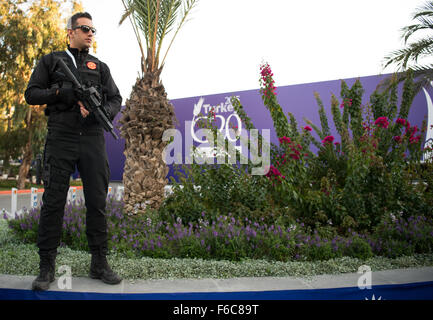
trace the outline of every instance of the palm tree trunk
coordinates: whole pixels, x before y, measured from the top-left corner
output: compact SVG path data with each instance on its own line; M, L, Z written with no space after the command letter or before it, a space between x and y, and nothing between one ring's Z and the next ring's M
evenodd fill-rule
M144 213L146 208L158 209L164 198L164 188L167 183L168 168L162 157L163 150L168 143L162 141L162 136L165 130L173 128L176 120L173 107L167 98L165 90L159 79L161 68L155 72L145 72L142 78L137 80L130 97L126 102L126 107L122 112L122 117L119 121L121 125L120 132L125 141L125 153L126 158L123 175L125 211L129 214L137 214Z

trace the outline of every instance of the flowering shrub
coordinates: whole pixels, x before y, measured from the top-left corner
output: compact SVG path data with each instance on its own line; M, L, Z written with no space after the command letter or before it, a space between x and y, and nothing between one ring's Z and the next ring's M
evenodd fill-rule
M273 75L272 71L268 63L261 64L260 71L261 76L260 81L260 91L265 105L271 113L272 118L274 122L274 127L276 131L277 136L280 138L286 135L289 130L290 130L287 121L284 120L285 116L280 105L278 104L276 96L276 88L274 84Z
M391 215L384 218L376 228L374 236L370 241L370 244L376 254L391 257L403 255L409 255L415 253L428 253L433 252L433 231L432 227L433 223L433 219L422 215L420 216L411 216L408 218L398 217Z
M368 231L378 224L383 214L402 212L406 217L413 214L431 214L432 210L425 192L429 187L411 183L419 177L417 170L422 153L420 143L422 134L416 126L411 127L407 117L413 98L413 82L410 73L404 86L402 102L398 114L396 83L392 85L391 90L382 92L377 91L370 97L371 105L362 106L363 88L358 80L351 89L342 80L341 91L342 102L332 95L331 108L334 123L341 140L336 142L336 137L331 134L324 106L319 96L314 94L318 103L321 128L306 120L308 125L298 132L296 120L289 112L290 120L284 115L275 95L275 85L270 67L267 63L261 66L261 93L265 106L269 109L280 144L272 147L270 172L266 175L269 181L269 192L275 205L290 208L291 215L302 220L311 226L324 225L331 223L344 233L349 228ZM314 153L310 150L313 145L319 150ZM313 128L319 139L312 136Z
M314 231L299 220L287 226L280 223L266 223L264 218L251 219L235 217L231 213L212 218L204 211L196 222L185 222L181 219L173 217L170 221L163 220L156 212L150 212L146 215L129 216L124 213L123 203L109 196L106 211L110 250L122 253L128 256L145 256L157 258L186 258L219 259L236 261L247 258L284 261L297 260L325 260L338 257L348 256L366 260L373 254L394 257L414 253L429 253L433 251L433 220L424 216L413 216L408 219L389 217L381 222L372 234L362 234L352 231L346 236L338 235L331 227L320 227ZM87 250L87 240L83 232L86 210L81 200L74 204L68 204L65 209L63 232L61 245L80 250ZM9 227L24 241L32 243L36 241L38 224L39 208L24 212L20 217L8 220Z

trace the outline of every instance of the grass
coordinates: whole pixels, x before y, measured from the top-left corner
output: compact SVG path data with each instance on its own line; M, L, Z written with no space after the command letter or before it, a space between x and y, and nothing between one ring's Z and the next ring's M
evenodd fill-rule
M309 277L322 274L332 274L353 273L358 271L359 266L366 264L370 266L372 271L433 266L433 254L427 254L401 257L393 259L381 257L375 257L365 260L346 257L324 261L308 262L281 262L261 260L245 260L238 262L195 259L166 259L142 258L129 258L117 253L108 255L109 262L114 270L125 279L151 279L214 278L218 279L238 277L263 277L267 276L278 277ZM0 220L0 274L23 275L37 275L39 268L39 257L37 253L37 247L33 244L24 244L11 233L5 220ZM90 253L72 250L67 248L59 248L56 265L67 265L71 267L73 277L87 277L90 265Z
M13 179L9 180L0 180L0 191L10 191L12 188L16 188L17 184L17 181ZM26 182L25 185L25 189L36 188L44 188L44 184L37 184ZM82 181L80 180L71 180L70 182L70 186L82 186Z
M15 180L0 180L0 191L9 191L13 188L16 188L17 186L17 181ZM43 185L35 184L27 182L25 184L25 189L36 188L43 188Z

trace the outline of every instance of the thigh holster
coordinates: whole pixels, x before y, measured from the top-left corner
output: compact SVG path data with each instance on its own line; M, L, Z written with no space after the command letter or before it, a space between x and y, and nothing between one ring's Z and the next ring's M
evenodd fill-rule
M60 191L67 191L69 188L70 172L62 169L56 166L54 158L50 155L46 155L46 159L44 162L43 177L44 187L47 189L52 189Z

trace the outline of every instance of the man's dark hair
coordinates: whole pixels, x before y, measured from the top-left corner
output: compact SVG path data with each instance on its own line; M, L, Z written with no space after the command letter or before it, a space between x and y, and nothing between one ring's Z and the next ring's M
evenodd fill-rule
M92 19L91 15L87 12L79 12L77 13L76 13L68 20L67 25L67 29L73 29L77 24L77 19L82 18L87 18L91 20L93 20Z

